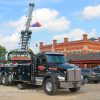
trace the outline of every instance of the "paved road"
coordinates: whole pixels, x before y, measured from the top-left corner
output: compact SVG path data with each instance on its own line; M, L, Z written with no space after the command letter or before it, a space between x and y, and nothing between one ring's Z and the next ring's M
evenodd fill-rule
M56 95L50 96L45 93L44 94L44 90L43 87L37 86L33 86L29 87L26 89L22 90L18 90L18 89L17 85L10 86L6 86L0 85L0 100L100 100L100 83L97 84L91 83L87 84L86 83L84 87L80 89L81 90L75 93L70 92L68 89L62 89L58 90L58 91Z

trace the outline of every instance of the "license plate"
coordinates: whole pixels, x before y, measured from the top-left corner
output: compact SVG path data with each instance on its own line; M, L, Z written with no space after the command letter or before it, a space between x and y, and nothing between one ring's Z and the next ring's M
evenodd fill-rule
M77 87L77 82L74 82L73 85L75 87Z

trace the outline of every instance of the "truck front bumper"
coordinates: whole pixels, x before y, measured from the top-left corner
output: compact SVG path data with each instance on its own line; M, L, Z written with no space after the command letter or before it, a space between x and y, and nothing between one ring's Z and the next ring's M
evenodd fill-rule
M79 87L83 87L85 82L83 81L79 81L75 82L60 82L60 88L74 88Z

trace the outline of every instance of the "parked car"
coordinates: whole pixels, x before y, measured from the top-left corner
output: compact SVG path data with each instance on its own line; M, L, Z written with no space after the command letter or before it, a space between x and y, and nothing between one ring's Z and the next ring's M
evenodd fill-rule
M83 76L83 78L86 84L87 83L91 82L98 83L100 80L100 69L98 68L90 69L92 68L84 68L86 69L81 69L81 72Z

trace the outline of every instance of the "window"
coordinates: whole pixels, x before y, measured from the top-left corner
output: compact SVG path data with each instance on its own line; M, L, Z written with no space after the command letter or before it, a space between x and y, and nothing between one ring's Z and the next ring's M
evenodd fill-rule
M78 54L80 54L80 51L78 51Z
M64 55L58 55L60 54L56 55L58 54L54 55L56 54L48 54L46 55L48 62L63 63L66 63L66 59Z
M82 49L81 54L83 54L83 50Z
M89 53L90 53L89 49L88 52Z
M97 51L94 52L97 53Z
M67 55L69 55L69 52L67 52Z
M93 72L98 73L100 73L100 71L98 70L93 70Z
M93 53L93 51L90 52Z
M73 51L73 54L76 54L76 51Z
M87 73L85 72L91 72L89 70L85 69L81 69L81 72Z
M89 70L85 70L85 72L91 72Z
M78 64L79 69L80 68L80 64Z
M71 52L70 50L70 54L71 56Z
M85 72L85 70L83 69L81 69L81 72Z
M42 57L42 62L45 63L46 61L46 59L43 55Z

